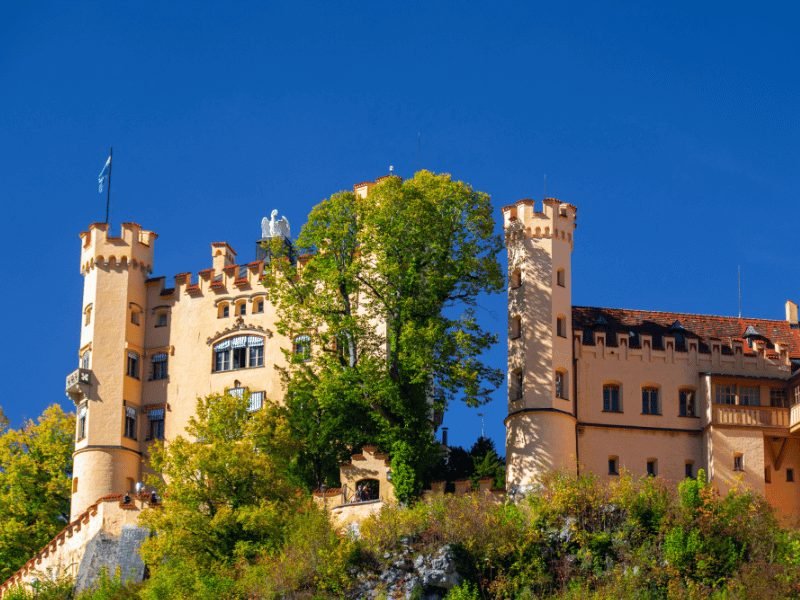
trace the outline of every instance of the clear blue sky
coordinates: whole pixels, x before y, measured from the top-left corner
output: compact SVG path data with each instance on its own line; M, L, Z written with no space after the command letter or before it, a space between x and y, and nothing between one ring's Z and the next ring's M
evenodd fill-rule
M575 304L730 314L737 313L736 265L742 264L745 315L782 319L785 298L800 299L795 252L800 190L800 98L798 12L795 4L606 2L533 3L473 2L253 2L24 2L4 4L0 18L0 195L5 284L0 300L4 336L0 351L4 388L0 403L16 424L55 401L70 406L63 393L65 375L76 367L81 305L78 234L89 222L103 219L104 202L95 185L109 145L114 145L112 222L133 220L159 232L155 273L168 275L209 266L209 241L228 240L245 259L251 256L261 217L277 207L297 232L311 206L333 192L386 173L390 163L404 176L421 167L450 173L491 194L497 208L522 197L542 197L545 172L548 193L580 206L573 265ZM445 419L455 443L469 445L480 432L477 410L454 407ZM505 390L485 410L487 431L502 450ZM482 301L480 315L488 327L505 334L505 297ZM498 366L505 366L504 342L489 357Z

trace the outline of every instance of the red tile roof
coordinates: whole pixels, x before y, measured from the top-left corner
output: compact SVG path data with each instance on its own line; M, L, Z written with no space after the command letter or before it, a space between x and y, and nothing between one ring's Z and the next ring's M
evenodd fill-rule
M720 340L724 346L730 346L735 340L742 341L746 353L749 349L743 335L748 326L754 327L766 342L769 349L773 349L776 342L787 348L791 358L800 358L800 328L793 327L788 321L731 317L685 313L574 306L572 310L572 320L573 328L585 331L610 331L621 332L632 331L639 334L653 335L655 346L660 345L661 336L675 336L675 330L671 328L675 321L680 322L687 338L699 338L701 351L708 351L707 347L710 340Z

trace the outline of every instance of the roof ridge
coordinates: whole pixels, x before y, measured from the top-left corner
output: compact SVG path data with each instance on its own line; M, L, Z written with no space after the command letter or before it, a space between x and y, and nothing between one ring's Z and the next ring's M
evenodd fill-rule
M747 321L754 321L790 324L782 319L768 319L753 317L745 317L731 316L703 313L697 313L674 311L663 311L643 309L614 307L592 306L573 305L572 308L599 310L614 310L632 312L640 312L653 314L670 315L678 315L704 317L710 317L734 320Z

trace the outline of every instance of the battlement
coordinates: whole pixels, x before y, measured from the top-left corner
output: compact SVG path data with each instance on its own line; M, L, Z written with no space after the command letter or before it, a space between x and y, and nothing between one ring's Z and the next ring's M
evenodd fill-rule
M522 199L514 203L502 207L504 222L504 229L508 229L513 224L520 226L527 236L533 238L540 238L562 239L572 245L573 232L576 227L577 207L572 204L561 201L555 198L545 198L541 205L541 210L537 210L537 202L532 199Z
M116 237L109 234L109 227L107 223L91 223L88 229L80 234L82 242L81 257L81 273L85 274L97 265L140 268L147 273L151 273L153 264L154 242L157 237L155 232L143 229L138 223L127 222L122 224L120 236Z

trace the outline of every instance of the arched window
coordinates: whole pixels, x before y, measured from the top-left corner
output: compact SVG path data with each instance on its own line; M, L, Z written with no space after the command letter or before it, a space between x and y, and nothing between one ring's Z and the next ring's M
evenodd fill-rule
M362 479L356 483L356 488L354 491L353 502L361 502L372 501L380 499L380 492L379 481L375 479Z
M236 369L260 367L264 366L264 338L260 336L240 335L220 341L213 346L214 356L213 372L221 372Z
M225 318L229 317L230 313L230 306L228 302L221 302L218 306L218 318Z
M93 306L94 305L90 304L85 307L84 312L84 326L87 326L91 324Z
M91 350L86 350L81 354L80 361L80 368L85 369L90 369L91 354Z
M311 357L311 339L309 335L305 334L302 334L295 337L293 341L293 353L296 361L308 361Z
M522 273L520 268L517 268L512 271L510 279L510 288L515 289L521 287L522 283Z
M238 316L245 316L247 313L247 300L241 300L236 303L235 308L235 314Z
M259 314L264 312L264 298L261 297L253 299L253 303L252 314Z

